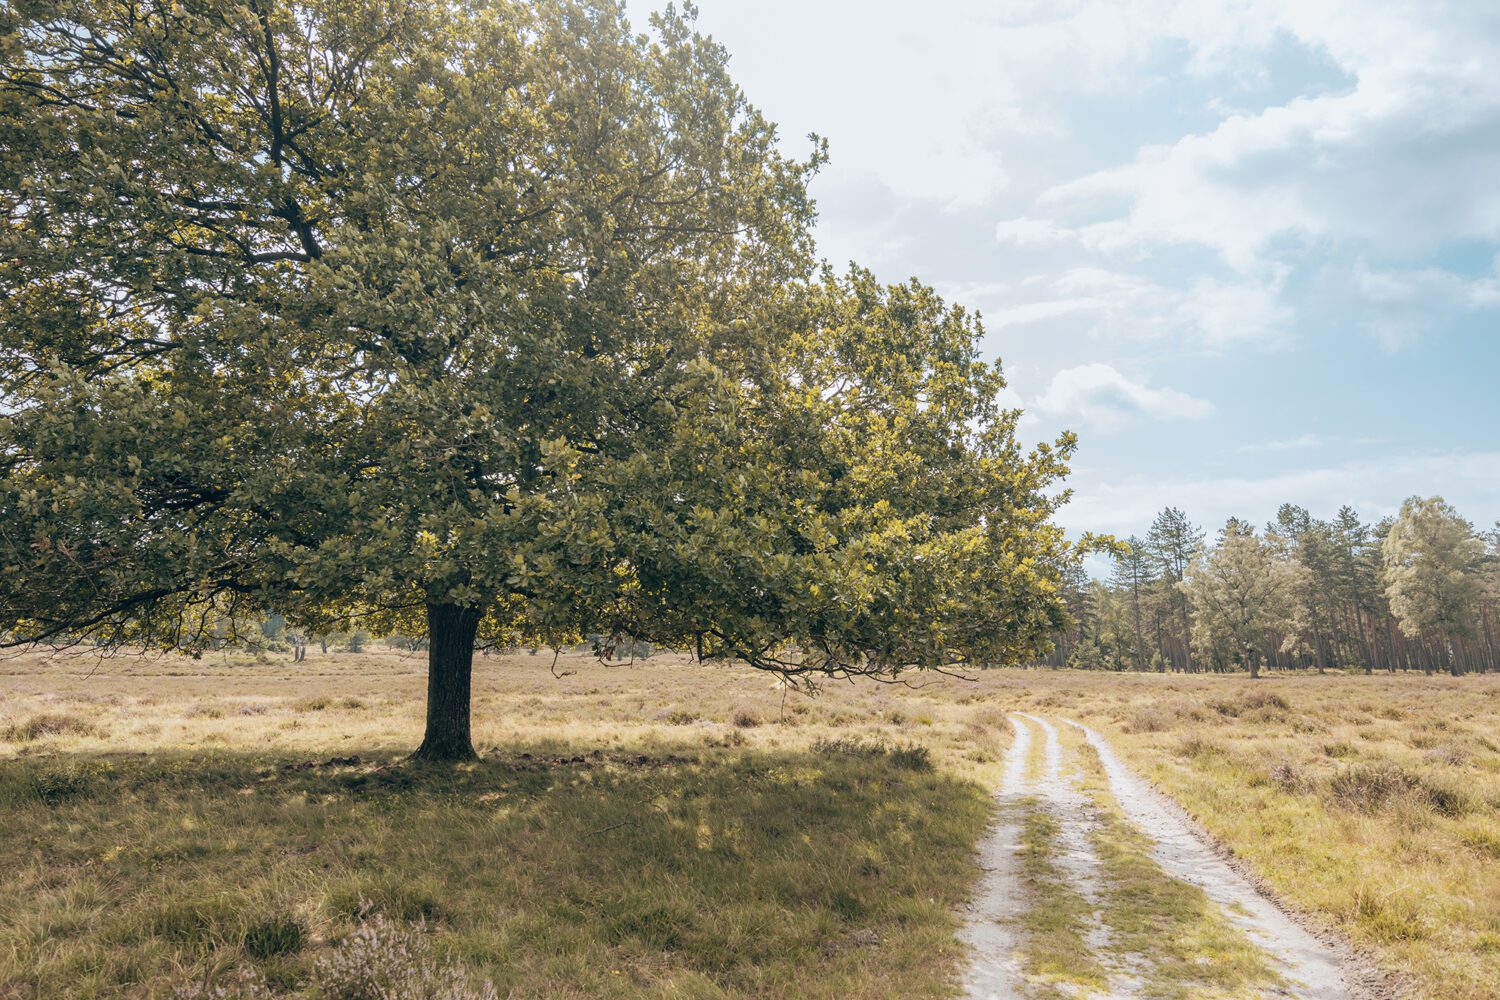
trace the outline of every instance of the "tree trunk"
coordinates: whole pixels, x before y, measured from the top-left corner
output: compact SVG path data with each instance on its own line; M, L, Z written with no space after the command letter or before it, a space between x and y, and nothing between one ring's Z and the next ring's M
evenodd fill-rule
M1368 676L1373 674L1373 655L1370 644L1367 639L1363 614L1357 604L1354 609L1354 615L1358 633L1359 648L1363 659L1363 673Z
M471 740L470 716L472 660L477 629L483 614L482 609L451 604L437 604L427 606L429 671L426 731L423 742L413 756L419 759L437 761L465 761L478 759Z
M1181 608L1181 621L1183 640L1183 651L1186 673L1195 673L1191 648L1191 627L1188 608L1185 601Z

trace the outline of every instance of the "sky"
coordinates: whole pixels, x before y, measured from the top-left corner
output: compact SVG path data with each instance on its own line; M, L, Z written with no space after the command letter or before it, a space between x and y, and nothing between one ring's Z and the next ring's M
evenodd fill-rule
M699 0L699 27L729 49L732 73L753 104L779 125L786 152L806 156L812 131L828 139L832 160L813 183L821 253L838 266L855 260L889 282L914 276L984 316L986 357L1001 360L1029 442L1074 429L1081 438L1061 522L1071 530L1142 534L1161 507L1177 505L1211 533L1232 515L1263 523L1286 501L1326 518L1347 502L1370 521L1395 512L1407 495L1442 495L1482 529L1500 518L1500 71L1500 5L1478 2L1353 3L1336 0L1081 0L1054 2L1011 0ZM640 25L657 3L629 0L632 18Z

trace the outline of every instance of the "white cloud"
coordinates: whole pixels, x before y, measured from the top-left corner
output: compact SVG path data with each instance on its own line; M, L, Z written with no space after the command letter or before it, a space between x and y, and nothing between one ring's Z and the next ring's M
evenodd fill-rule
M1369 307L1368 327L1388 349L1394 350L1411 344L1427 331L1442 328L1460 314L1500 307L1500 278L1493 273L1471 280L1438 268L1421 268L1401 270L1374 270L1361 261L1355 266L1355 285Z
M1263 480L1184 480L1182 463L1198 459L1251 476L1419 441L1480 450L1498 411L1480 384L1496 340L1479 341L1481 310L1500 307L1500 270L1475 278L1500 241L1500 6L1464 0L1371 3L1367 0L949 0L920 8L895 0L868 0L853 18L843 0L701 0L703 27L728 45L735 79L780 128L788 152L803 153L808 130L828 136L834 161L814 182L820 249L838 265L855 258L889 281L914 274L984 312L987 354L1000 356L1028 402L1027 431L1082 421L1125 429L1091 455L1122 505L1139 493L1158 508L1178 482L1211 522L1230 512L1263 518L1233 500ZM1147 375L1217 401L1238 418L1158 423L1209 404L1153 383ZM1399 349L1434 331L1433 354L1411 370L1370 345ZM1253 386L1253 406L1226 387L1241 369ZM1428 490L1424 471L1412 465L1400 490ZM1104 363L1093 385L1071 374L1086 362ZM666 0L627 0L635 14ZM1088 501L1090 474L1076 477ZM1387 439L1365 447L1363 433Z
M1060 422L1076 421L1095 430L1111 431L1137 419L1156 420L1191 420L1205 418L1214 411L1212 403L1169 388L1154 388L1131 379L1108 364L1093 363L1059 371L1033 406L1039 413Z
M1097 300L1082 298L1078 299L1060 299L1035 301L986 312L984 318L986 327L994 330L1040 322L1083 311L1097 310L1101 306Z
M1193 282L1180 308L1185 320L1209 346L1224 347L1240 341L1269 346L1284 343L1286 331L1292 319L1292 311L1280 300L1280 291L1285 278L1285 269L1271 267L1267 276L1229 280L1208 276L1200 277Z
M1218 350L1241 342L1273 347L1284 342L1292 311L1278 299L1285 270L1270 268L1264 276L1199 276L1185 288L1171 286L1134 272L1091 266L1077 266L1029 280L1010 292L1002 306L985 309L986 326L995 330L1082 314L1092 335L1114 341L1149 341L1176 336Z
M1237 269L1254 269L1279 238L1363 243L1393 257L1417 253L1447 240L1500 238L1500 191L1492 182L1500 156L1500 135L1492 126L1500 107L1500 79L1491 70L1500 57L1500 7L1468 3L1409 5L1289 0L1277 5L1182 4L1164 12L1159 31L1186 42L1201 67L1256 54L1277 37L1292 38L1307 50L1324 53L1355 82L1346 92L1299 96L1257 112L1230 115L1210 130L1144 148L1127 164L1099 170L1051 188L1039 202L1065 213L1101 203L1123 204L1121 211L1083 229L1087 244L1111 252L1165 245L1199 245L1211 248Z
M996 226L995 237L998 242L1020 247L1056 245L1077 242L1076 231L1053 220L1025 217L1000 221Z

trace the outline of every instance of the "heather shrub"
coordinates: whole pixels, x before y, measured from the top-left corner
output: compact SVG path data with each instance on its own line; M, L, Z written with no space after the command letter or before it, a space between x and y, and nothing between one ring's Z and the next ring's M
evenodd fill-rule
M173 1000L275 1000L276 994L257 970L245 968L238 971L234 978L228 981L215 983L210 973L205 973L203 979L190 982L177 987L172 994Z
M1459 767L1469 764L1471 760L1471 754L1463 747L1450 743L1436 746L1424 753L1424 759L1430 763Z
M68 761L61 763L48 762L37 767L20 770L14 776L20 780L0 793L0 801L7 799L32 799L51 806L86 797L94 792L98 783L106 777L108 766L90 761L80 762Z
M1357 765L1340 770L1331 780L1329 786L1330 795L1337 805L1355 811L1376 812L1394 797L1410 791L1418 784L1415 775L1393 764L1374 765Z
M1300 772L1290 760L1282 759L1271 769L1267 777L1270 783L1285 791L1294 792L1302 790L1304 782Z
M1196 758L1202 756L1216 755L1223 752L1223 748L1213 741L1199 736L1190 736L1181 740L1175 749L1177 755L1187 758Z
M812 747L813 753L842 756L869 758L883 756L887 751L887 747L878 740L865 740L849 737L837 737L835 738L820 738L814 741Z
M1233 718L1250 715L1265 721L1282 719L1291 706L1285 697L1273 691L1263 690L1254 690L1240 694L1236 697L1216 700L1209 703L1210 707L1223 716Z
M831 739L820 739L815 741L812 748L815 753L862 758L886 758L893 766L916 772L928 772L934 769L929 749L919 744L888 745L877 740L862 740L842 737Z
M1170 727L1177 720L1155 706L1147 706L1136 710L1125 720L1122 728L1128 733L1150 733L1159 732Z
M1458 786L1425 778L1421 775L1396 765L1387 763L1374 765L1357 765L1342 770L1331 779L1329 786L1330 797L1336 805L1355 811L1374 813L1400 799L1406 799L1448 816L1458 815L1468 810L1470 803L1468 793Z
M919 773L931 772L933 768L930 751L927 747L917 744L911 744L892 747L889 753L889 760L894 766Z
M499 1000L493 984L473 978L459 965L438 963L423 932L424 924L400 925L378 913L370 913L327 955L316 961L313 978L316 994L328 1000Z
M1125 717L1123 724L1124 731L1131 733L1148 733L1165 731L1189 721L1201 721L1206 717L1200 703L1182 698L1156 701L1136 708Z
M71 735L87 736L94 733L94 727L83 719L63 713L42 713L31 717L24 722L9 725L3 731L3 739L12 742L29 742L48 736Z

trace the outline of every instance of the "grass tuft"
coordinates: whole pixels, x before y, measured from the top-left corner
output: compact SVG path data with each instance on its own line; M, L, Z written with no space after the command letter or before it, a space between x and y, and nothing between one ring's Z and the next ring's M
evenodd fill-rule
M76 716L63 713L42 713L30 717L26 721L9 725L0 734L3 739L10 742L30 742L47 737L68 735L87 736L96 734L96 727L89 722Z
M735 709L731 717L731 721L734 726L740 728L752 728L760 726L763 720L757 712L749 708L742 707Z
M927 747L915 743L890 745L878 740L837 737L832 739L822 738L814 742L812 749L814 753L862 758L886 758L892 766L919 773L932 772L934 768L931 752Z
M293 954L301 950L306 940L306 931L301 921L289 914L279 914L250 924L243 933L242 942L245 951L254 958L263 959Z
M1343 808L1368 813L1375 813L1402 801L1424 805L1445 816L1457 816L1471 809L1471 801L1467 792L1460 787L1409 770L1393 763L1350 766L1339 771L1329 782L1329 796L1333 803Z

